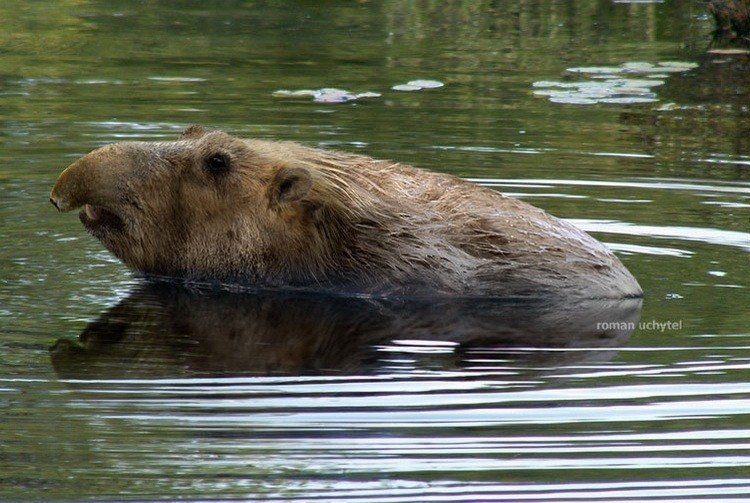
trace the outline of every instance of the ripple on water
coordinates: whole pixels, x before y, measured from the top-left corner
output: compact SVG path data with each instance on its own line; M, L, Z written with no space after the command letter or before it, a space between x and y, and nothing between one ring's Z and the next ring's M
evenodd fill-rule
M748 337L738 326L690 325L700 314L685 304L691 295L649 295L644 322L680 319L687 329L670 332L635 324L633 334L615 341L594 337L534 347L521 337L502 345L483 339L468 347L448 338L413 336L415 328L434 334L457 320L434 314L449 308L432 305L413 318L413 325L387 325L390 337L352 344L352 338L332 338L308 355L293 343L331 320L308 306L308 319L286 306L277 313L266 302L255 309L206 312L210 294L193 303L175 297L160 309L158 299L149 298L129 311L124 304L139 283L95 243L83 240L84 254L64 232L35 236L76 249L63 268L74 286L59 303L69 310L42 343L38 336L45 317L20 327L2 341L4 376L35 372L36 379L0 378L1 423L13 426L5 435L7 477L55 489L61 494L108 499L124 495L151 500L167 494L176 499L259 498L293 501L325 500L348 501L647 500L750 496L748 412L750 408ZM740 209L750 193L748 184L669 179L573 180L528 178L474 180L551 204L628 206L626 218L572 218L587 231L606 234L609 247L638 267L653 261L657 270L667 260L695 263L708 252L729 247L747 252L750 234L700 222L671 224L652 212L667 193L725 214ZM215 359L225 363L229 356L253 357L267 366L270 354L284 361L309 358L309 365L293 375L242 375L212 365L211 358L225 335L225 352ZM278 326L282 319L301 318L294 336L285 340L268 325L269 338L249 344L235 322L250 311ZM724 253L695 274L666 285L698 289L697 281L736 279L738 271ZM368 301L354 308L359 334L405 319L403 305L388 314ZM171 134L181 126L152 123L96 123L103 139L113 129L137 136ZM58 337L69 340L52 351L52 366L65 350L72 361L51 380L37 377L51 371L46 347ZM354 349L361 361L348 376L325 355ZM42 285L7 283L17 302L31 302ZM519 316L510 315L490 328L506 327L513 336L528 334L513 324ZM479 146L464 149L481 153L536 153ZM195 337L202 318L208 318L213 337ZM40 457L39 441L54 446L54 459ZM24 270L30 263L25 256L6 263ZM571 319L563 319L544 330L553 334ZM615 152L600 155L629 157Z
M676 226L663 226L643 225L614 221L601 220L569 219L570 222L588 232L597 232L674 239L690 241L697 241L709 244L736 247L746 251L750 251L750 233L719 229Z
M637 189L640 195L644 189L657 193L661 191L681 191L689 196L704 199L720 195L729 197L736 196L744 201L750 194L750 186L743 183L726 184L667 179L626 181L574 180L548 179L499 179L471 178L470 180L489 187L504 188L550 189L566 187L608 187L622 189ZM570 222L588 232L617 234L630 236L703 242L707 244L736 247L745 250L750 250L750 233L739 231L715 228L661 225L648 225L612 220L570 218ZM566 194L556 197L556 193L523 192L502 190L504 194L513 195L517 197L544 197L548 195L561 199L574 199L587 197L579 194ZM732 201L701 200L700 204L718 206L735 209L744 208L748 203ZM598 198L602 202L631 203L635 202L653 204L653 199ZM643 251L653 255L656 248L645 247ZM660 254L676 256L671 250ZM691 254L680 252L680 256L687 256ZM637 251L630 244L630 252Z
M617 365L550 369L529 377L528 370L507 361L504 376L493 372L441 372L431 378L406 375L335 377L287 377L96 380L67 380L53 397L65 405L64 425L73 418L83 422L100 464L94 474L117 473L121 482L157 473L154 483L135 492L142 496L157 494L170 473L203 483L182 487L186 494L236 494L244 488L250 497L262 489L290 501L330 496L337 501L384 498L388 501L438 500L447 495L471 494L469 502L482 497L557 501L561 498L635 497L648 498L725 494L750 495L750 480L732 468L749 464L750 429L726 426L726 421L743 417L750 410L748 382L653 382L655 376L675 373L668 365L640 366ZM687 373L730 370L725 361L685 361L680 370ZM563 480L585 475L587 482L533 485L527 474L553 474ZM659 479L681 471L685 485ZM494 479L521 481L516 483L481 482L477 474ZM426 342L403 341L395 346L430 347ZM205 474L220 471L225 486ZM247 476L250 465L253 473L274 474L259 479ZM25 386L17 383L4 383L3 390ZM733 368L750 369L747 361ZM625 481L611 482L611 473ZM648 351L667 351L663 348L642 348Z

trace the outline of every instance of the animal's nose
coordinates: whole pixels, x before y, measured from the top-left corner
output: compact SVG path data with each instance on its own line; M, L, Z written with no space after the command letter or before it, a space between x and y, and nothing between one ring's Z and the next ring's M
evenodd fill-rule
M49 199L51 203L51 205L52 203L59 212L60 210L60 208L55 198L54 197L50 197Z

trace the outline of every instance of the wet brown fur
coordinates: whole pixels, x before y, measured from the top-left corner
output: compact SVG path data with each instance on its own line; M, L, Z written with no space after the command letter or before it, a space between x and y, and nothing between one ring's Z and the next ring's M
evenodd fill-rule
M192 126L175 142L127 142L101 147L64 170L52 191L51 200L61 211L88 205L81 213L83 224L129 267L151 274L269 286L286 286L387 295L534 295L548 293L589 297L628 297L642 294L637 282L611 252L584 232L528 204L452 176L354 154L310 148L296 143L238 139L225 133ZM226 171L211 171L209 159L219 154L228 163ZM114 213L124 229L99 225Z

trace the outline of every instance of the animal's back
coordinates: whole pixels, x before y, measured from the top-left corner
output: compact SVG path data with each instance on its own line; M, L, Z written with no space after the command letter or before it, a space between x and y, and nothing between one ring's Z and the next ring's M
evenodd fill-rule
M321 159L321 151L290 142L284 142L287 163L290 158L335 171L348 184L369 197L375 195L377 202L386 206L385 211L401 216L405 223L402 233L417 230L418 237L427 247L433 246L445 267L454 271L469 295L536 295L552 293L586 297L636 297L642 295L640 286L615 255L601 243L573 225L523 201L451 175L348 153L329 151ZM270 152L279 152L273 141L267 144ZM425 251L420 249L417 255L421 257Z

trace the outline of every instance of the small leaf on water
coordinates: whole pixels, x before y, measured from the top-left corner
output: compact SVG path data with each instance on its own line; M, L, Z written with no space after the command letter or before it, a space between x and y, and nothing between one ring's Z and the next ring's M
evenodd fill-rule
M622 65L623 70L630 72L648 72L654 70L654 65L650 63L646 62L629 62Z
M272 95L276 97L297 97L314 96L317 91L313 90L288 90L283 89L272 92Z
M428 80L419 79L413 80L408 82L407 85L416 86L425 89L431 89L443 87L445 85L441 82L436 80Z
M277 97L288 97L292 98L301 97L312 97L314 102L323 103L344 103L356 100L362 98L367 98L380 97L380 93L370 92L365 92L356 94L342 89L334 88L322 88L315 90L304 89L302 90L289 90L283 89L272 92L272 96Z
M618 89L614 94L617 96L635 96L648 97L652 98L657 97L655 93L651 92L651 90L647 88L629 88L623 87Z
M550 96L549 101L553 103L570 104L583 105L596 104L598 101L594 99L590 99L581 97L569 96Z
M587 82L571 82L549 81L537 81L532 84L532 87L539 88L550 88L554 87L559 88L576 88L583 84L587 84Z
M400 85L395 85L390 89L397 91L417 91L422 89L421 87L412 85L410 84L398 84Z
M666 82L663 80L657 80L635 79L619 79L617 85L622 87L635 88L647 88L661 86Z
M687 71L687 70L696 68L700 65L694 62L674 61L668 61L666 62L660 62L657 64L664 67L683 68Z
M650 103L658 101L658 99L654 97L625 96L620 97L616 97L606 98L600 100L601 103L616 104L633 104Z

